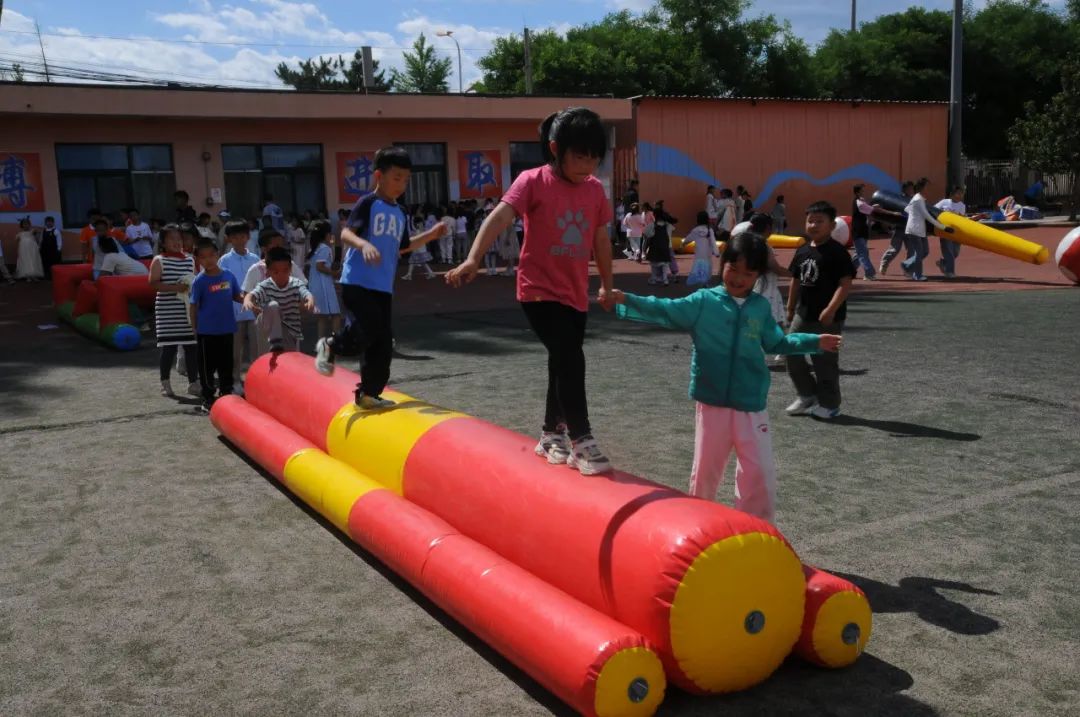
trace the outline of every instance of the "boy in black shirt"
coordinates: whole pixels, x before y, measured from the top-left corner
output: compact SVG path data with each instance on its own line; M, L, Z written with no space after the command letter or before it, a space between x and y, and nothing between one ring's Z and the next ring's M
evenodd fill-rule
M798 249L789 267L792 277L787 303L787 317L791 332L842 334L846 313L846 301L855 272L850 255L840 243L830 240L836 219L836 209L828 202L816 202L806 209L806 232L809 242ZM785 409L789 415L810 415L827 420L839 415L841 400L838 354L828 353L810 356L814 370L813 376L805 356L787 356L787 368L799 397Z

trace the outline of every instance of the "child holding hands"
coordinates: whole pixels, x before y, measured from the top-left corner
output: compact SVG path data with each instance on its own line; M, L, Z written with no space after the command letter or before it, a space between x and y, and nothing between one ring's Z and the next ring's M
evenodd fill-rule
M768 266L768 250L762 236L745 232L728 241L721 258L722 286L699 290L679 300L612 292L618 317L690 332L692 339L690 397L696 401L695 450L689 490L695 496L714 499L732 449L737 455L735 508L774 523L776 475L766 403L771 376L765 361L766 353L801 354L839 350L842 338L835 335L785 334L773 318L769 302L752 291L756 279Z

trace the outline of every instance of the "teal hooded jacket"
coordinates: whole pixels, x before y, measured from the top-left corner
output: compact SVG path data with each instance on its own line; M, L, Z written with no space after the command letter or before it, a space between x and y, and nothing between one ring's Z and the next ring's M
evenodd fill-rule
M771 379L764 354L811 354L820 352L818 335L802 333L785 335L772 316L769 301L752 292L741 305L731 297L722 286L698 291L678 300L625 294L625 302L616 307L617 317L690 332L694 347L691 358L689 396L700 403L748 412L764 411Z

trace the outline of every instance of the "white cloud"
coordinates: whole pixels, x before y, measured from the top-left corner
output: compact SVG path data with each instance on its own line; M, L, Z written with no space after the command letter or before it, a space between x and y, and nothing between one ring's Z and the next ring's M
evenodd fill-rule
M466 88L481 77L476 62L499 37L515 31L494 27L477 27L469 24L441 22L423 15L406 16L391 32L340 30L313 2L285 0L249 0L243 5L215 0L191 0L190 10L149 15L163 30L159 38L112 39L88 36L76 27L42 27L46 56L61 76L65 67L189 83L234 84L244 86L281 87L273 71L280 62L292 64L311 57L351 56L353 49L371 44L374 56L385 69L403 66L403 53L423 32L439 55L453 59L452 89L457 87L457 52L452 40L435 36L437 31L450 29L462 48L462 69ZM4 29L22 32L0 32L0 67L21 61L28 70L27 79L44 79L32 70L39 67L41 54L32 19L6 8L2 20ZM74 81L69 77L58 77L62 81Z
M654 0L609 0L608 6L615 10L628 10L632 12L643 12L648 9L654 4Z

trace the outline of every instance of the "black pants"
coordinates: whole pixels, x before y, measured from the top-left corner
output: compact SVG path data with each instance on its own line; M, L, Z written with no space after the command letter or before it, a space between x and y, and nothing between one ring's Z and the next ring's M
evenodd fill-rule
M214 335L198 334L197 338L199 351L199 374L204 402L208 407L213 403L214 397L213 376L217 374L219 395L223 396L231 394L233 390L233 348L234 334Z
M522 302L522 307L531 327L548 351L548 383L543 431L557 431L560 425L565 423L570 439L576 441L591 433L585 387L585 376L586 370L583 346L587 314L557 302Z
M179 345L170 345L161 347L160 354L160 379L164 381L170 379L172 368L176 360L178 350L183 348L185 366L189 381L194 382L198 377L199 369L197 359L197 346L193 344Z
M347 313L347 324L329 340L335 354L347 356L361 356L361 380L356 389L357 402L364 395L378 397L385 388L389 379L393 348L392 315L392 294L352 285L342 285L342 297Z

